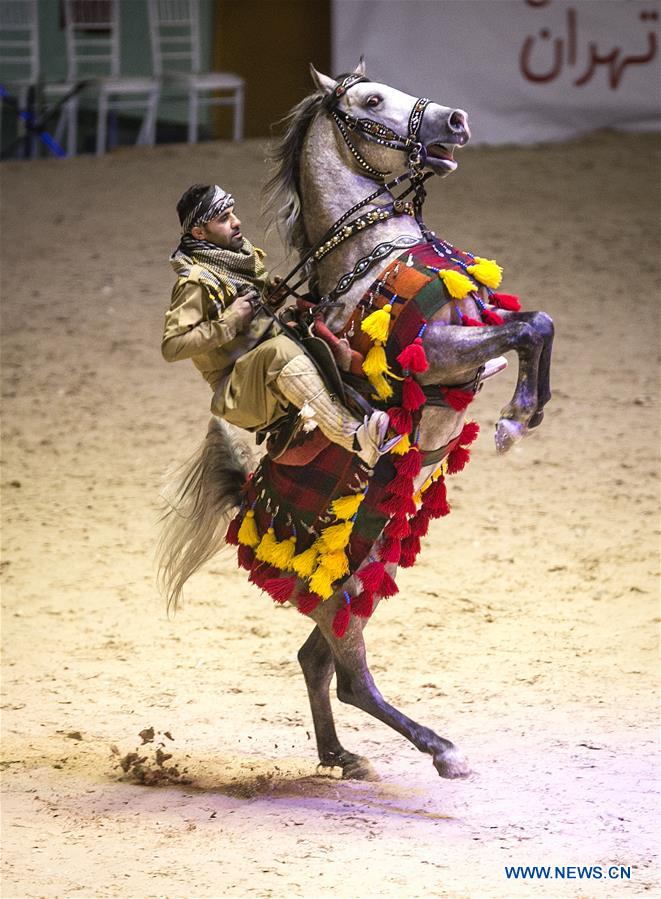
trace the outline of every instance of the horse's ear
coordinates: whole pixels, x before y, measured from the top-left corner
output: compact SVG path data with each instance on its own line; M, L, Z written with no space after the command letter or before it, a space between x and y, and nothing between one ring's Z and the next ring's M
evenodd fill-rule
M326 94L332 93L338 83L328 76L321 73L315 68L313 64L310 64L310 71L313 82L317 89Z
M354 68L354 74L365 76L366 71L365 60L363 55L361 55L358 65Z

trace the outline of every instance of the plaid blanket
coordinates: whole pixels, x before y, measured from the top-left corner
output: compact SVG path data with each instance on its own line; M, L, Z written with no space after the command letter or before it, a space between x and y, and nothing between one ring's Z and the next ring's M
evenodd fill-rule
M368 489L356 517L347 553L352 574L362 565L390 517L379 508L388 494L387 488L397 473L391 456L382 457L371 474L355 455L334 444L330 444L305 466L286 466L265 457L260 464L247 488L246 507L253 508L260 535L272 525L278 540L296 536L296 552L302 552L313 544L323 529L334 521L329 510L334 499ZM379 308L388 303L392 306L391 315L393 322L385 349L390 368L401 376L401 368L396 360L400 352L414 340L427 320L450 299L438 277L437 269L458 266L456 260L468 266L475 258L443 242L424 243L405 251L382 271L367 291L342 331L352 346L365 354L370 340L361 330L359 324L366 308ZM374 403L384 408L393 402Z

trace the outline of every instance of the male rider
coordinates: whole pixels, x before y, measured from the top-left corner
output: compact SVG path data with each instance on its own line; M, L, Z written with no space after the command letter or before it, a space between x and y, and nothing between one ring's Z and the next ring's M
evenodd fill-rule
M176 206L182 231L180 242L169 260L178 276L166 314L161 350L167 362L190 358L214 391L210 411L234 425L252 431L266 429L285 414L289 404L305 409L308 420L313 420L328 439L357 454L367 466L375 466L390 422L386 412L375 411L361 423L330 395L314 364L293 340L282 333L260 306L274 286L263 263L264 253L244 237L231 194L216 185L194 184L184 193Z

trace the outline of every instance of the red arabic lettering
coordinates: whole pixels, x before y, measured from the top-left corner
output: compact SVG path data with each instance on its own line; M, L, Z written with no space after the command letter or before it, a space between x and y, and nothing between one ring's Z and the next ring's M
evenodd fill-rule
M547 83L554 80L560 76L565 62L570 67L576 66L578 54L578 23L576 9L569 7L566 16L566 36L551 39L549 28L539 30L538 37L547 42L551 41L553 49L550 65L541 69L533 64L533 56L539 38L528 36L522 45L519 62L521 72L526 79L534 83ZM656 33L650 30L647 35L647 49L637 54L623 55L622 48L616 47L607 52L600 51L596 42L592 41L588 43L588 62L585 71L572 82L577 87L581 87L590 81L599 65L608 66L608 85L614 91L621 83L626 66L646 64L654 59L658 49ZM658 20L657 11L647 11L639 13L641 21ZM527 5L540 8L552 0L526 0Z

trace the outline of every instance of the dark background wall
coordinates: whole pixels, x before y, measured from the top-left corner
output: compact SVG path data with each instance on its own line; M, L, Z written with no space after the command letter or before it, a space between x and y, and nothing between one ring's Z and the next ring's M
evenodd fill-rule
M234 71L246 79L245 137L259 137L268 135L271 124L278 120L296 103L313 90L308 68L311 61L320 71L329 72L331 56L331 0L216 0L214 31L215 36L213 64L214 69ZM229 137L229 112L221 109L216 111L214 137Z

